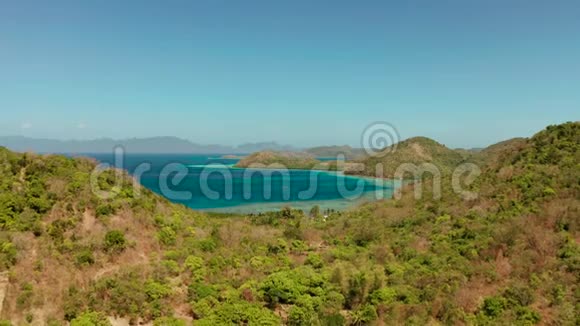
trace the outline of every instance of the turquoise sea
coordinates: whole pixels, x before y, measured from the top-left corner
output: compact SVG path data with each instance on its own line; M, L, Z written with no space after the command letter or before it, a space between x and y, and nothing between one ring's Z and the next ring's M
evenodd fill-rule
M352 176L346 176L336 172L297 170L277 171L233 168L238 159L223 159L220 155L148 154L125 154L122 161L116 164L112 154L82 154L94 158L103 163L107 163L124 169L133 174L140 167L146 170L140 177L141 184L153 191L166 197L174 202L183 204L193 209L220 212L230 212L245 213L275 210L285 206L308 210L315 205L319 205L323 210L328 209L343 210L358 203L384 198L391 198L395 186L393 182ZM181 169L181 176L177 171Z

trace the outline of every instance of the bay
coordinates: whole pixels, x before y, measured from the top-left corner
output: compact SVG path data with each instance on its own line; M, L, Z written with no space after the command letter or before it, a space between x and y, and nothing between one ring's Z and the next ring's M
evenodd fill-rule
M154 192L164 196L174 202L185 205L193 209L218 212L251 213L280 209L285 206L307 210L317 204L323 210L343 210L360 202L392 197L395 186L395 182L361 177L348 176L335 172L300 170L242 169L232 167L239 160L223 158L219 155L153 154L126 154L117 162L113 154L88 154L81 155L94 158L100 162L123 168L133 175L137 170L147 168L140 176L140 183ZM184 171L179 181L175 166ZM173 196L176 192L181 196Z

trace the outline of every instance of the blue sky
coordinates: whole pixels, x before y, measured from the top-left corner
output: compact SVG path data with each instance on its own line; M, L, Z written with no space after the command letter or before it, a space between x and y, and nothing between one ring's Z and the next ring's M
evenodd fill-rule
M387 121L396 126L403 138L419 135L427 136L453 147L478 147L516 136L528 136L549 124L580 119L580 1L489 0L483 1L322 1L304 0L282 1L225 1L221 0L159 1L30 1L0 1L0 134L65 139L117 138L171 135L202 143L238 144L243 142L272 141L300 146L328 144L359 144L363 128L374 121Z

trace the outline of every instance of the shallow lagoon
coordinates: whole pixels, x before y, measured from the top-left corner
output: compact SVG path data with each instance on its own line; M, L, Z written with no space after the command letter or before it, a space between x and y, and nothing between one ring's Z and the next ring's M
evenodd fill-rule
M384 198L391 198L395 187L394 182L343 175L335 172L296 170L241 169L232 167L238 159L222 159L218 155L150 154L125 154L123 161L116 164L112 154L84 154L103 162L123 168L133 174L139 166L148 168L140 177L141 184L153 191L166 197L174 202L183 204L193 209L220 212L247 213L280 209L285 206L308 210L315 205L319 205L322 210L331 209L342 210L359 203Z

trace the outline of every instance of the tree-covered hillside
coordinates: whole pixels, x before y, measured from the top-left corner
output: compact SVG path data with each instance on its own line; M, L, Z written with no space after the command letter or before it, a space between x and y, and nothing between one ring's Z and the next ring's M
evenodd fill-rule
M448 148L441 144L431 139L424 137L414 137L401 142L384 149L382 153L368 157L360 161L366 168L360 173L370 176L378 176L377 166L384 177L393 178L400 168L405 164L411 164L419 167L423 164L431 164L437 167L442 174L449 174L456 166L465 161L464 156L458 152Z
M0 260L5 282L0 279L0 289L5 295L0 317L15 324L61 325L70 320L72 325L107 325L112 322L151 322L155 325L395 325L403 324L526 325L536 324L577 325L580 321L580 123L570 123L550 127L518 145L497 151L481 162L482 175L469 188L480 195L467 201L451 190L446 176L441 199L433 199L428 180L424 181L422 199L415 199L411 189L406 189L402 198L371 203L348 211L322 216L316 209L309 214L290 209L264 214L242 216L206 215L169 202L142 188L140 197L134 198L131 178L125 175L118 197L102 201L92 194L88 180L95 163L88 160L14 153L0 149ZM417 151L436 159L440 145L420 142L421 149L401 147L402 153ZM102 188L111 188L115 181L113 171L100 178ZM450 164L462 161L450 154L441 159Z
M316 157L335 158L343 154L346 159L351 160L357 159L365 156L365 150L358 148L353 148L344 144L343 146L322 146L309 148L304 151L311 154Z

